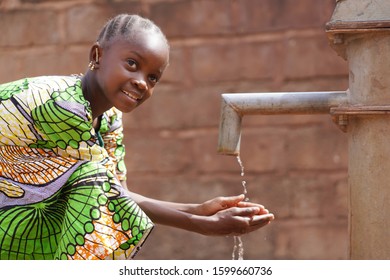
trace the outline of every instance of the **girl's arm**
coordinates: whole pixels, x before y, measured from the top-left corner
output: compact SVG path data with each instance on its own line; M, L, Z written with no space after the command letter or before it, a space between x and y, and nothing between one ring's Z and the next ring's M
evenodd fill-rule
M130 197L136 202L155 223L178 228L206 235L237 235L247 233L258 229L270 223L275 217L271 214L261 205L253 203L243 202L244 195L228 197L220 197L212 199L201 204L190 204L170 202L153 199L135 193L129 192Z

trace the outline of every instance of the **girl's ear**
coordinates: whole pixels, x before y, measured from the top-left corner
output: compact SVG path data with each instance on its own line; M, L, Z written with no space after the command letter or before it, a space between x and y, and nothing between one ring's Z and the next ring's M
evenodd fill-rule
M98 42L95 42L97 43L93 44L90 50L89 56L90 64L92 64L94 65L94 69L96 69L99 67L99 63L102 55L102 49L100 46Z

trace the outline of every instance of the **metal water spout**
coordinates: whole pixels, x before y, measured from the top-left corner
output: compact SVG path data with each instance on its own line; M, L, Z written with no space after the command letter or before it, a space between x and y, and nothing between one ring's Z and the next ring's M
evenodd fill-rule
M288 114L329 114L331 108L340 106L346 103L348 94L344 91L336 92L290 92L258 93L222 94L221 117L219 133L218 153L228 155L239 155L240 151L241 127L242 119L244 115L265 115Z
M325 27L332 48L349 63L349 89L345 92L272 93L236 94L222 94L221 118L218 150L220 154L238 155L240 146L241 122L244 115L255 114L261 115L278 114L330 114L337 125L348 135L349 157L348 167L350 259L390 259L390 140L390 0L336 0L336 6L331 19Z

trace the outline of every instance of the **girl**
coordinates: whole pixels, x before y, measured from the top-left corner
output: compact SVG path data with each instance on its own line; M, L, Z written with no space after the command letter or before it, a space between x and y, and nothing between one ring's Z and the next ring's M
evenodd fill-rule
M90 62L89 67L84 76L49 76L24 79L0 85L0 259L124 259L133 257L156 223L163 224L208 235L241 234L255 230L269 223L274 217L261 205L242 201L245 196L219 197L200 204L184 204L155 200L127 191L121 114L132 111L150 97L168 65L169 57L169 45L161 30L149 20L133 15L121 14L110 20L103 28L89 54Z

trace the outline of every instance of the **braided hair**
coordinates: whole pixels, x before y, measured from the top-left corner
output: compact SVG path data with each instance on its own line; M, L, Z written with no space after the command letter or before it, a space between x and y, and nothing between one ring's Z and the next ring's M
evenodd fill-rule
M154 32L162 37L166 44L169 49L169 45L167 39L159 27L154 23L150 20L137 15L125 14L120 14L110 19L105 25L98 36L97 41L101 46L105 46L109 44L112 40L118 36L128 39L132 37L136 33L140 31L149 31Z

